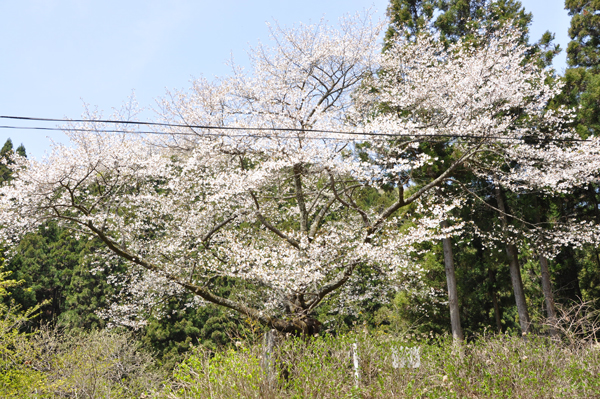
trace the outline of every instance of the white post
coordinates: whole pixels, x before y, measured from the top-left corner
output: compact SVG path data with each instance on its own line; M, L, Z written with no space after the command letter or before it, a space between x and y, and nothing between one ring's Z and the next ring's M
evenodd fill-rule
M357 343L353 343L353 360L354 368L355 386L358 387L359 383L359 377L360 379L359 372L359 361L357 349Z

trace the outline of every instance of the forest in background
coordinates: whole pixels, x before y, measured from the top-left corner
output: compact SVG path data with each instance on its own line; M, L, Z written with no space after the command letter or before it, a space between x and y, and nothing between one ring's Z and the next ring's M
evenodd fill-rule
M520 335L525 332L548 336L558 334L565 317L594 317L600 308L600 250L596 243L565 245L550 259L541 253L527 232L530 226L576 220L600 225L600 186L596 180L563 194L545 195L540 191L522 193L505 190L501 192L491 183L465 168L454 174L455 183L448 190L463 187L474 196L464 198L465 204L450 214L456 220L464 221L484 232L494 231L494 226L503 226L512 233L496 238L496 247L491 249L479 235L455 235L445 239L419 243L415 260L423 270L424 291L435 293L424 297L410 290L399 290L384 301L374 301L367 295L349 312L342 312L327 303L315 310L314 318L324 325L323 332L341 336L362 329L388 334L411 333L423 336L457 335L449 309L448 288L448 246L454 270L460 337L469 341L494 332ZM58 331L67 335L104 334L111 321L101 316L118 290L109 280L109 275L124 272L128 265L120 260L99 271L94 265L105 255L103 242L99 238L78 237L51 220L41 225L38 230L23 237L3 265L4 280L13 281L2 294L3 308L28 314L29 321L20 324L19 331L30 333L39 328ZM564 83L561 93L548 104L551 109L566 106L575 110L572 126L582 139L599 135L600 121L600 3L596 1L568 0L564 3L572 18L569 33L572 41L566 50L552 44L553 36L549 31L541 38L529 38L526 32L532 17L516 0L481 1L453 0L392 0L388 10L390 25L385 34L386 47L399 34L412 38L431 25L442 42L450 45L471 36L476 26L510 21L523 30L522 42L532 44L529 56L548 69L554 57L561 50L567 52L568 68L562 77L555 73L550 78ZM162 300L160 314L147 313L145 323L139 328L120 327L135 344L154 354L161 368L171 370L190 356L190 348L198 346L220 354L245 339L257 341L264 327L255 320L217 305L187 306L193 293L180 292ZM357 207L363 209L386 208L393 200L390 193L374 190L357 199ZM221 277L216 293L223 298L234 297L239 287L233 279ZM26 150L22 145L15 149L9 139L2 148L0 155L9 165L14 152L26 158ZM524 301L519 308L511 275L511 266L520 272ZM0 180L6 184L13 179L9 168L3 164L0 168ZM451 161L452 155L432 146L433 154ZM549 277L550 287L544 285L544 273ZM436 175L434 165L427 173ZM524 313L529 318L524 328ZM576 335L590 333L577 330ZM583 312L573 316L574 309Z

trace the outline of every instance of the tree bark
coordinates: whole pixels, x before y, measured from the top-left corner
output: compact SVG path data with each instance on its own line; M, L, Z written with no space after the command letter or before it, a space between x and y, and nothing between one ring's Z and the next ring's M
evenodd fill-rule
M557 319L556 310L554 301L550 276L548 265L548 260L542 255L539 256L540 262L541 272L542 288L545 300L545 303L548 320L550 324L550 333L554 338L559 334L555 328Z
M496 292L494 288L495 282L495 276L491 266L488 270L488 275L490 282L490 288L489 293L491 297L493 302L495 319L498 333L502 333L502 327L500 310Z
M306 208L305 197L303 192L301 174L302 176L302 164L294 164L293 168L296 198L300 213L301 231L307 233L308 231L308 214Z
M506 252L508 257L511 280L518 312L520 326L524 335L530 331L530 320L526 303L523 286L518 257L518 251L515 245L507 242L506 247ZM507 233L508 221L507 214L508 214L501 189L496 185L495 191L498 207L502 213L500 217L504 231Z
M454 341L464 341L464 336L460 321L457 290L454 264L452 248L450 238L447 237L442 239L444 256L445 270L447 280L448 294L450 314L452 334ZM441 228L447 228L449 223L445 220L441 222Z
M550 326L550 332L551 336L555 337L559 334L555 327L557 319L556 311L553 294L552 287L548 265L548 259L540 253L539 257L541 273L541 277L542 289L545 301L546 312ZM536 211L535 218L537 224L541 223L540 209L536 198L535 207L536 205Z

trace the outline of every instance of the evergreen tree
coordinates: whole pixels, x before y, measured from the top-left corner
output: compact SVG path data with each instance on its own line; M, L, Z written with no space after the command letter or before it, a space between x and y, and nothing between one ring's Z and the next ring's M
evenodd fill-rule
M0 151L0 155L4 156L3 157L10 153L13 149L13 144L11 139L9 137L7 140Z
M14 277L25 282L26 289L17 286L12 293L12 298L26 310L46 300L47 304L41 310L40 321L55 323L68 328L101 328L105 323L95 313L105 306L111 288L106 282L106 275L99 273L91 274L86 259L93 251L96 243L83 239L75 239L68 230L62 229L51 223L46 223L36 233L28 234L20 243L7 265L7 270L12 271Z
M19 147L17 147L16 152L17 154L23 157L27 157L26 151L24 145L22 144L21 143Z
M11 139L9 138L0 150L0 159L3 163L0 163L0 183L10 180L11 176L11 173L5 163L10 162L8 157L12 153L13 149L13 144Z
M567 47L568 65L572 67L582 67L590 69L596 72L600 70L600 13L600 0L565 0L565 8L569 11L569 15L572 17L569 31L569 35L572 40Z
M464 37L468 37L476 24L481 23L488 26L495 23L505 23L509 21L516 26L527 32L527 28L530 24L532 19L531 13L527 13L519 0L498 0L494 1L486 0L439 0L438 4L440 12L438 17L435 21L435 26L439 31L443 39L454 42ZM524 35L522 39L524 43L528 42L528 35Z
M465 323L467 331L475 331L479 328L495 324L497 328L514 327L513 306L504 301L510 292L510 279L498 278L509 274L504 272L506 266L498 267L498 261L505 265L509 263L515 292L519 294L516 299L518 304L522 329L527 332L529 325L529 320L526 295L530 290L523 287L532 285L522 279L516 246L507 245L508 255L495 255L491 257L485 254L478 240L456 246L458 240L453 240L455 248L453 259L449 259L447 254L443 259L447 266L456 260L456 274L458 282L459 301L461 305L461 318ZM520 28L524 33L521 39L523 43L529 43L528 28L532 19L532 14L526 12L519 0L441 0L432 2L395 0L391 2L388 11L392 25L388 31L387 38L393 38L392 32L398 34L413 35L420 29L435 29L440 35L440 39L449 43L470 38L473 31L484 26L489 29L508 22ZM465 170L454 177L480 195L485 202L488 212L472 212L476 216L462 215L464 219L470 219L484 231L489 220L499 220L500 214L490 210L498 207L498 196L493 185L488 182L481 181ZM547 31L533 47L530 54L542 66L549 66L560 48L552 43L554 35ZM510 211L518 211L522 205L523 197L510 195L517 202L510 205ZM505 220L505 231L509 224L514 224L513 220ZM500 196L506 201L506 192ZM473 207L480 208L479 204L474 203ZM469 270L462 269L468 264ZM452 279L448 278L449 286Z
M46 223L37 232L29 234L21 241L5 267L16 279L26 284L11 288L11 299L25 310L36 308L38 304L43 303L39 320L44 323L53 322L68 328L98 328L106 324L95 313L105 305L111 288L106 282L106 276L101 273L91 274L87 265L87 258L93 251L96 243L85 239L75 239L70 232L51 223ZM5 162L10 163L9 155L13 154L13 143L9 138L0 151L0 158ZM10 171L3 163L0 167L0 183L11 179ZM20 156L26 157L26 148L21 144L14 152Z
M600 135L600 0L565 0L565 6L571 17L569 32L571 40L567 48L567 63L569 67L565 72L563 80L565 85L562 94L557 100L556 105L565 105L574 109L576 113L574 127L582 138ZM560 254L555 261L556 278L561 285L557 293L563 301L596 300L600 297L600 250L592 246L586 246L580 249L569 249ZM581 189L569 196L564 196L555 206L565 214L573 217L600 222L600 188L597 183L590 183L587 187Z
M386 41L401 33L410 38L423 29L433 28L441 35L441 39L448 42L455 42L465 37L469 37L477 24L483 24L489 27L493 24L510 22L527 33L527 27L531 24L532 14L526 12L520 1L514 0L391 0L387 10L390 21L390 25L386 33ZM523 36L523 42L527 43L529 38L527 34Z
M0 183L11 180L11 173L5 164L9 164L12 162L10 156L14 153L20 156L27 157L25 148L22 143L14 152L13 149L13 145L12 141L9 137L0 150Z
M576 129L583 138L592 135L598 135L600 131L600 32L600 0L566 0L565 7L572 18L569 33L571 40L567 49L567 63L570 68L566 70L564 80L566 84L561 102L572 107L577 107Z
M391 0L387 12L390 21L390 25L386 31L385 42L388 43L398 34L398 29L406 29L408 37L413 37L421 30L425 28L427 23L433 18L434 12L437 8L437 0Z

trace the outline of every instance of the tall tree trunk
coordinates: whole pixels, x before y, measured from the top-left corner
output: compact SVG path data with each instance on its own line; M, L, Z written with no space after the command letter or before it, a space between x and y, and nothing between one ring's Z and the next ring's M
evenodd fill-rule
M490 282L490 288L489 293L492 298L494 308L494 312L497 329L500 334L502 331L501 317L499 305L496 292L494 288L495 282L495 275L490 266L488 269L488 275Z
M519 322L523 333L529 332L530 328L530 321L525 298L518 257L518 251L515 245L507 242L506 247L506 252L508 257L511 280L515 297L519 318ZM502 213L500 216L504 231L507 232L508 224L507 209L500 187L496 186L495 191L498 207Z
M556 337L558 333L555 327L556 325L557 318L552 287L548 265L548 260L544 255L540 253L539 257L541 273L541 277L542 289L545 301L545 304L548 320L550 324L550 332L551 336ZM535 203L536 209L535 217L537 225L541 223L541 216L540 218L541 211L536 197Z
M554 275L556 284L559 288L562 298L574 301L578 301L582 298L581 283L579 278L580 266L573 246L566 246L554 260L561 265ZM575 212L574 196L567 196L560 204L561 212L563 218L571 217Z
M452 334L454 341L464 341L464 336L460 321L460 316L459 312L457 288L456 283L455 270L451 242L450 238L447 237L442 239L444 256L445 270L447 281L449 303ZM441 222L441 228L447 228L449 223L445 220Z
M554 337L558 336L558 332L555 327L557 319L556 311L552 289L549 270L548 266L548 262L547 258L542 255L539 256L540 262L541 272L542 288L544 296L546 309L548 320L550 324L550 334Z

